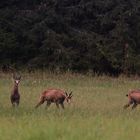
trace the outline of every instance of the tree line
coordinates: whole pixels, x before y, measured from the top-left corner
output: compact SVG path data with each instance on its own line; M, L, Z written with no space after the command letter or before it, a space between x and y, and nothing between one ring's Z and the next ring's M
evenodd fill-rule
M0 63L1 67L11 67L28 68L29 70L36 69L44 69L66 71L86 72L101 73L117 75L121 73L132 74L140 74L140 35L139 31L140 27L140 2L137 0L69 0L6 0L1 0L0 3Z

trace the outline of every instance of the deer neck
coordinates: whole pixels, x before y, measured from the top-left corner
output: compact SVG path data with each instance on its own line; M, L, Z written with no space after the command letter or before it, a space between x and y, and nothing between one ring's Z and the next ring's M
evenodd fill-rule
M14 86L14 90L13 88L15 94L19 93L18 92L18 85L15 84Z

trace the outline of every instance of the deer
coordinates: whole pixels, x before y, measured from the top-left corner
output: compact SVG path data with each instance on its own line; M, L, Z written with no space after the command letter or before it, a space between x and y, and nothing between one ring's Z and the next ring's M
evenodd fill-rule
M44 91L43 91L41 95L38 103L35 107L36 108L37 108L46 101L47 101L46 108L47 108L52 104L50 103L55 103L57 108L59 108L59 105L61 105L62 109L66 108L64 107L64 103L65 99L68 103L70 103L72 96L72 92L69 93L69 94L63 90L59 89L49 89Z
M124 104L124 109L128 108L131 104L132 105L132 109L136 108L139 103L140 105L140 90L133 90L131 91L127 94L126 95L128 98L128 102L125 106Z
M21 75L17 75L13 74L14 85L11 93L10 99L13 107L18 106L20 102L20 96L18 88L21 78Z

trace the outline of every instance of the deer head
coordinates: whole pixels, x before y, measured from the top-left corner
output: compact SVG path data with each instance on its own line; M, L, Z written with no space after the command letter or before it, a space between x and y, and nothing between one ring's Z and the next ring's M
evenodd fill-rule
M15 74L14 72L13 77L13 78L15 85L19 86L18 85L20 81L21 77L21 75L19 74Z
M66 100L69 104L73 95L72 96L72 92L69 93L69 95L66 91L65 94L66 96Z

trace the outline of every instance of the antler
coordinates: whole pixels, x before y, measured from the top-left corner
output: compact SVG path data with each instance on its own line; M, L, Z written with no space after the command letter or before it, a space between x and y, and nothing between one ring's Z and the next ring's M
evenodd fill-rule
M65 92L66 96L68 96L67 92Z
M69 96L73 97L72 96L72 90L69 94Z

